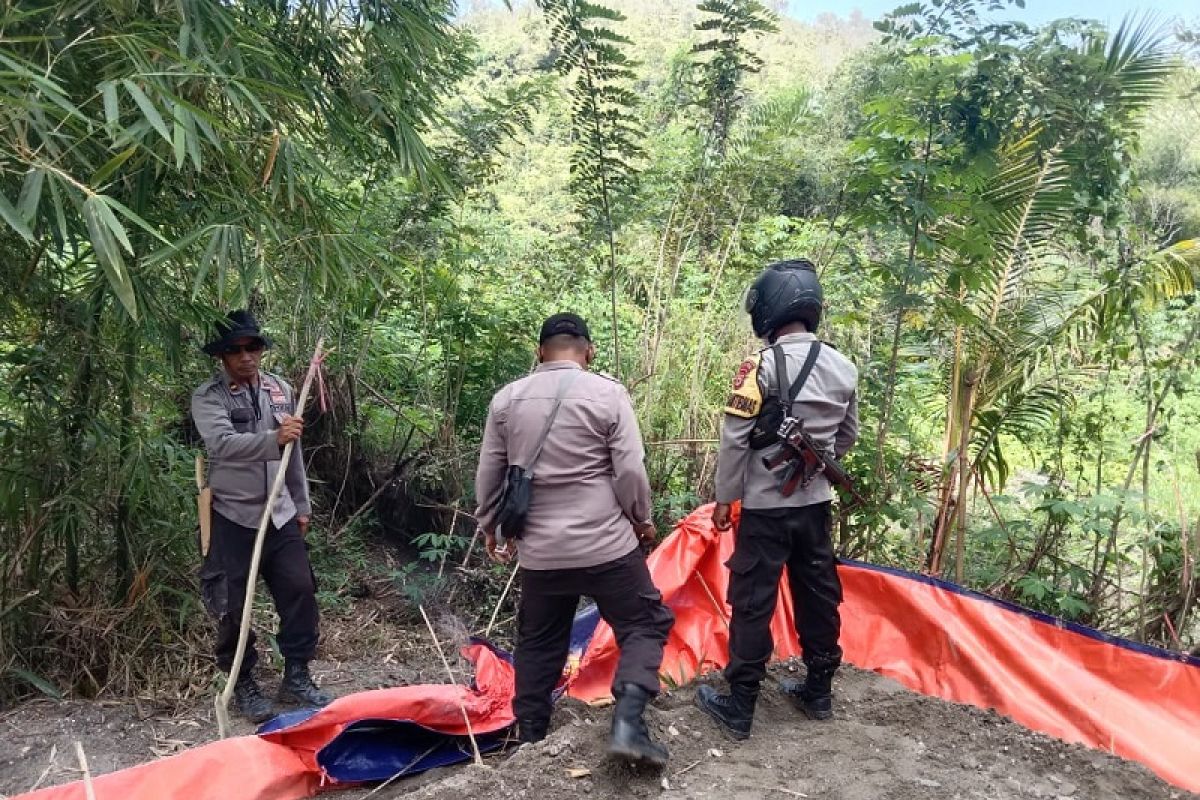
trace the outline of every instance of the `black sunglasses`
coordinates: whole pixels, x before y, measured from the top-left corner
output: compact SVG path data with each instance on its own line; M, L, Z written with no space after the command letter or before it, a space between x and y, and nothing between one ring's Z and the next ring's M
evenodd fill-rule
M265 349L265 345L261 342L254 342L243 345L230 345L224 348L222 353L229 355L239 354L243 352L252 353L257 353L261 352Z

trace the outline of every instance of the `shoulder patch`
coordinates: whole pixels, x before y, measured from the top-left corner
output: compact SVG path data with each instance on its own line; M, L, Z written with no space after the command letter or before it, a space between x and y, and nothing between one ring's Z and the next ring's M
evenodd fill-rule
M743 418L752 418L758 416L762 406L763 397L758 382L758 372L762 358L761 353L744 360L738 368L735 374L725 408L727 414Z

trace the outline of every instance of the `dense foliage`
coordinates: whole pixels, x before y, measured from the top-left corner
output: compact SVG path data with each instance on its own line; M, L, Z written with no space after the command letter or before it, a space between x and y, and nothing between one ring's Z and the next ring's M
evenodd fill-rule
M1196 646L1200 497L1200 404L1195 394L1200 183L1195 35L1131 20L1113 29L1075 19L1030 28L1003 4L955 0L909 4L872 27L860 18L803 26L752 0L561 2L476 8L456 18L449 2L76 1L7 4L0 13L0 571L0 699L30 691L118 692L180 674L199 657L185 643L202 620L194 594L194 440L186 420L187 397L211 367L197 347L222 310L248 304L277 338L270 368L294 377L320 334L332 341L326 410L312 409L306 439L321 523L312 543L327 572L325 603L351 592L368 543L390 540L414 558L390 578L413 593L491 591L455 582L483 575L469 517L475 449L491 392L529 369L535 327L546 313L572 308L591 320L603 368L625 380L638 406L662 526L709 498L721 408L733 365L756 346L739 306L745 284L768 260L805 255L819 263L830 304L823 335L860 366L863 438L848 462L872 502L838 520L842 553L940 574L1067 618L1177 649Z

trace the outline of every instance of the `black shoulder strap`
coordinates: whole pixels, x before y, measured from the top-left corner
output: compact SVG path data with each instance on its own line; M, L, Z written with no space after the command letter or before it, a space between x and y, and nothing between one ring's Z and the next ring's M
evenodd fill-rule
M807 380L818 358L822 345L821 341L814 341L810 346L807 356L800 373L796 380L791 386L789 390L789 401L794 402Z
M785 396L783 387L788 385L786 362L786 354L780 345L773 345L774 361L778 401L784 408L786 414L791 414L792 406L807 380L816 362L820 352L822 342L814 341L810 346L801 370L795 381L791 384Z
M785 399L786 395L785 390L789 383L787 373L786 354L781 345L776 344L772 346L774 368L776 377L776 398L778 403L784 408L785 414L789 413L790 406Z
M565 370L559 381L553 405L539 437L536 447L525 469L531 478L533 474L534 467L540 456L560 407L565 394L568 388L583 370L571 368Z

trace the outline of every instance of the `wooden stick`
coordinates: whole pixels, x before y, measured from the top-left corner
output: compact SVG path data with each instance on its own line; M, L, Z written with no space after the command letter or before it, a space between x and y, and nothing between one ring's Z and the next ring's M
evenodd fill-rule
M420 612L433 640L438 653L451 682L457 685L457 682L437 636L423 605L418 605ZM475 764L481 766L483 765L481 754L471 724L465 703L460 699L459 704L473 749Z
M511 588L518 570L518 564L514 563L507 582L497 603L494 609L487 627L484 633L484 637L490 637L492 630L497 618L499 611Z
M477 526L469 543L469 544L461 564L460 563L460 568L465 568L469 560L480 537L480 531Z
M75 740L74 745L82 773L86 796L87 800L96 800L96 796L86 756L81 743Z
M457 527L458 517L464 513L455 505L452 510L453 514L450 528L448 532L451 537L453 537ZM437 576L439 580L443 577L445 565L450 551L448 546L440 560Z
M724 623L727 630L730 625L730 621L726 614L723 606L716 600L715 596L699 571L693 573Z
M47 778L52 770L54 769L57 756L57 745L51 745L48 762L45 768L40 775L37 780L27 792L32 793L38 789Z
M391 776L385 781L376 787L366 795L366 798L370 798L386 788L397 779L406 775L410 769L422 760L434 752L442 743L438 742L424 752L415 757L414 759Z
M248 575L237 647L224 689L217 697L215 703L219 738L224 738L229 734L230 724L228 707L244 658L252 616L255 590L266 532L271 520L271 514L274 503L282 488L295 442L289 442L283 449L275 478L266 499L257 532ZM318 340L299 396L294 407L297 416L302 416L309 392L320 363L324 338L322 335Z

